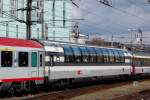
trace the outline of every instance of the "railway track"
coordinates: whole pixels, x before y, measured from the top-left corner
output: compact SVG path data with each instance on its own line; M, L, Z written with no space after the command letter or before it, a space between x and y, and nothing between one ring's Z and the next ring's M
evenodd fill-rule
M91 86L84 87L72 89L61 91L53 92L45 93L40 95L36 95L33 97L24 98L24 100L43 100L41 99L46 100L62 100L67 99L78 96L90 93L95 93L93 92L101 91L103 90L112 88L121 86L133 83L130 81L126 81L128 82L120 82L116 83L118 82L115 83L111 82L113 83L108 83L102 84ZM144 80L146 80L145 78Z
M108 100L150 100L150 89L147 90L146 90L136 93L134 93L130 95L123 95L109 98Z
M10 98L9 100L20 100L20 99L27 100L43 100L41 99L46 100L63 100L73 98L78 96L85 95L92 93L94 93L98 91L102 91L113 88L120 87L125 85L129 85L133 84L133 80L124 81L120 80L116 80L112 81L108 80L110 81L103 82L97 83L99 84L89 85L82 86L80 87L76 86L70 89L56 90L51 90L46 92L42 91L38 93L40 94L35 94L31 96L19 97L19 99L13 99ZM137 93L133 95L128 95L130 94L124 95L123 95L115 97L109 98L111 100L128 100L126 99L119 99L122 98L130 98L128 97L133 98L138 97L143 98L149 98L150 96L150 95L146 93L149 92L150 94L150 90L146 90L148 91L143 91L139 93ZM150 80L150 78L148 77L145 78L141 80L138 81L140 82ZM140 99L132 99L135 100L142 100ZM145 99L147 100L149 99Z

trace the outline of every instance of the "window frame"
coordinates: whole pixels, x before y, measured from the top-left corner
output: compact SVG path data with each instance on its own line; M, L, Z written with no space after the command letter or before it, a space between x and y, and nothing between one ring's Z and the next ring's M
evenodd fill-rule
M63 45L64 54L65 60L64 58L65 62L66 63L70 63L74 62L74 53L71 46L69 45ZM68 49L70 49L71 53L69 54L66 53L67 48ZM70 58L71 58L71 59L70 60Z
M109 59L109 53L107 49L108 48L101 48L101 50L103 54L103 62L105 63L109 63L110 61L109 62L110 57Z
M111 63L115 63L115 55L112 49L108 49L109 57L109 62Z
M29 67L31 63L30 60L31 56L30 58L30 52L24 51L19 51L18 53L18 67ZM19 63L20 65L19 61L20 61L19 53L27 53L28 55L28 65L26 66L20 66Z
M120 63L125 63L125 56L123 51L121 50L117 50L119 54L120 58ZM123 55L122 56L122 54L123 54Z
M31 51L31 67L38 67L38 53L33 51L32 53ZM32 58L32 54L35 53L36 53L36 66L33 66L33 64L32 61L33 63Z
M113 50L115 57L115 63L120 63L120 57L119 53L117 49L113 49ZM116 54L117 54L117 55L116 56Z
M82 53L79 47L77 46L73 46L75 45L71 46L72 49L74 54L74 62L78 63L82 63ZM74 52L75 51L77 50L78 48L78 52ZM77 54L74 53L81 53L76 55Z
M97 54L95 50L95 48L91 47L87 47L87 49L89 53L89 62L92 63L97 63Z
M80 48L81 54L81 56L82 60L81 58L82 62L83 63L88 63L89 61L89 53L87 49L87 47L83 46L78 47Z
M102 50L100 49L102 48L94 48L97 56L97 63L104 63L104 59Z
M13 67L14 61L13 63L14 59L14 52L12 51L7 51L3 50L0 52L1 56L0 54L0 58L1 62L0 60L0 65L3 69L4 68L8 67L9 68ZM11 54L12 57L11 62L11 66L2 66L2 52L11 52L12 56Z

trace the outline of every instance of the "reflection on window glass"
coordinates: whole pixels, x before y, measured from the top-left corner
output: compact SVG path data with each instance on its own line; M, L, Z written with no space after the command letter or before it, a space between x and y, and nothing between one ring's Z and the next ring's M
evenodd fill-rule
M1 54L1 66L4 67L12 67L13 55L12 51L2 51Z
M96 59L97 55L96 57L96 52L94 48L90 47L87 48L90 54L89 58L89 62L94 63L98 62L97 61L97 57Z
M110 63L115 63L115 58L114 53L112 49L108 49L109 54L109 58L111 59L109 59Z
M82 62L89 62L89 54L86 48L87 47L80 47L82 54Z
M120 63L124 63L125 61L125 56L123 51L122 50L118 50L118 52L120 56Z
M32 67L37 67L37 53L36 52L32 52L31 57L31 63Z
M115 62L118 63L120 62L120 56L118 52L118 50L114 49L113 50L115 57Z
M75 62L81 63L82 62L81 57L81 53L79 47L76 46L72 46L72 49L74 54L74 58Z
M104 61L102 53L101 48L95 48L95 49L97 56L97 62L99 63L103 63Z
M69 45L65 45L63 46L65 57L65 62L74 62L74 58L72 49Z
M19 58L18 56L19 62L19 67L28 67L28 52L19 52Z
M103 48L101 48L102 52L103 52L104 62L104 63L108 63L109 61L109 54L107 49Z

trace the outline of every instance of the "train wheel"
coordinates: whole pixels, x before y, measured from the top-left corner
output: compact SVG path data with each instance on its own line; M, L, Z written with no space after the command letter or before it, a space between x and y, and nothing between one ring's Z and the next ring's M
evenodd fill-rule
M12 84L8 91L9 95L14 96L22 96L21 90L22 92L21 87L21 83L20 82L18 83L12 83Z

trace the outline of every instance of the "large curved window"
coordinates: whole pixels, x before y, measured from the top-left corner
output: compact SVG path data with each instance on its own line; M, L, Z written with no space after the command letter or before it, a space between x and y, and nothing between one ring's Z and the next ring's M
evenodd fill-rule
M97 62L96 53L95 49L91 47L88 47L87 49L89 52L90 53L89 62L93 63Z
M87 47L80 47L80 48L82 55L82 62L89 62L89 53L86 48Z
M114 49L113 50L115 57L115 62L118 63L120 62L120 56L118 50Z
M72 49L74 54L74 58L75 62L80 62L78 63L82 62L81 57L81 55L80 48L76 46L72 46Z
M63 45L64 52L65 56L65 62L74 62L74 58L72 48L68 45Z
M99 48L95 48L95 49L97 56L97 62L99 63L103 63L104 61L101 49Z
M108 49L109 57L110 64L111 63L115 63L115 59L113 50L112 49Z
M118 52L120 56L120 63L124 63L125 61L125 56L123 51L122 50L118 50Z
M103 52L104 62L104 63L108 63L109 61L109 54L107 49L103 48L101 48L102 52Z

